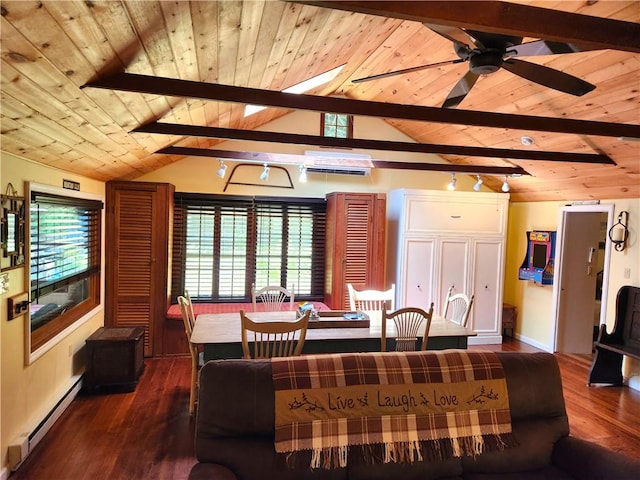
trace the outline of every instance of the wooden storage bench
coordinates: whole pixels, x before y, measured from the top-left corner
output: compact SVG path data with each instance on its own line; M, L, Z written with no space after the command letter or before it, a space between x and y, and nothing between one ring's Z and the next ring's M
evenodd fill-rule
M604 384L623 385L622 365L624 355L640 360L640 287L624 286L618 291L616 305L616 316L614 328L611 334L607 333L606 325L601 325L595 347L594 359L589 374L588 384Z

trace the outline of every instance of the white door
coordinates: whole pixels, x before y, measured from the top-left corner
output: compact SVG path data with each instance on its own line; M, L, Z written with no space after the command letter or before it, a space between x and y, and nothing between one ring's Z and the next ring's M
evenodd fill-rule
M452 294L463 293L469 295L469 290L470 240L466 238L443 238L438 241L438 253L436 257L438 276L439 281L434 290L434 297L432 300L435 304L436 311L441 314L444 309L444 302L448 289L452 287Z
M399 274L398 282L403 282L403 285L397 285L399 295L396 308L412 307L416 307L428 310L432 300L432 296L434 272L435 238L429 239L407 239L405 245L403 263L403 270L404 274Z
M596 282L598 271L598 252L601 233L600 224L607 215L601 212L568 213L564 214L564 226L562 232L562 247L559 262L559 271L557 300L556 351L564 353L592 354L594 311L596 307Z
M496 343L501 343L502 289L502 274L504 266L504 241L500 239L489 239L487 240L475 240L473 254L474 258L473 279L473 287L470 293L475 295L468 326L477 332L479 336L490 337Z

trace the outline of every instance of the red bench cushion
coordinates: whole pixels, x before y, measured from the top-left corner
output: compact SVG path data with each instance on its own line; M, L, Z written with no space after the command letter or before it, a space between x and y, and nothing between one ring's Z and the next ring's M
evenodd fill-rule
M211 313L232 313L244 310L248 312L253 311L253 307L252 303L193 303L194 313L196 317L200 314ZM178 320L182 320L182 317L179 305L175 304L168 309L166 316L167 319ZM321 302L307 302L313 304L316 311L321 311L330 310L328 306ZM289 303L282 304L282 310L285 311L289 310ZM262 311L263 307L261 303L257 303L258 311Z

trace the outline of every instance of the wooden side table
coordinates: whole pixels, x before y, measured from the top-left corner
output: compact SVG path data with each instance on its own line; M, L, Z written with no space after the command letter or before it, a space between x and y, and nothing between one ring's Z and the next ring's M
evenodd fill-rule
M86 357L87 361L83 384L84 388L89 391L107 387L121 391L133 391L144 368L144 327L101 327L86 340Z
M505 330L510 330L510 337L513 337L514 333L515 324L517 315L517 310L515 306L507 303L503 303L502 320L502 327L503 335L505 334Z

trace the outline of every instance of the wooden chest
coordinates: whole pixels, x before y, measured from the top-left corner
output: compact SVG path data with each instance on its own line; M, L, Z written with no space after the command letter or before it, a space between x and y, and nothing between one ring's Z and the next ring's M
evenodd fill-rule
M122 391L133 391L144 368L144 327L101 327L86 340L86 346L87 362L83 385L86 390L94 390L104 387L108 387Z

